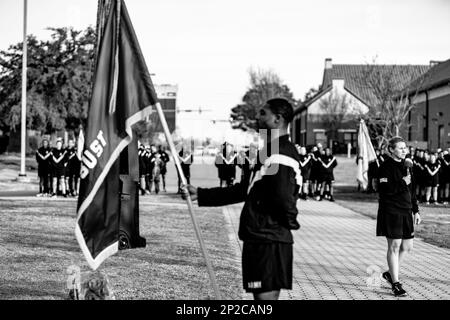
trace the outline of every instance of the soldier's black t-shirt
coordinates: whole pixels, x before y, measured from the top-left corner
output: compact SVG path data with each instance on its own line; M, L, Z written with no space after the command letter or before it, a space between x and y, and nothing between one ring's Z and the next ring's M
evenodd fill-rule
M65 163L64 158L66 154L66 150L62 149L58 150L59 149L55 148L52 151L52 155L51 159L52 165L52 174L55 176L62 176L64 175Z

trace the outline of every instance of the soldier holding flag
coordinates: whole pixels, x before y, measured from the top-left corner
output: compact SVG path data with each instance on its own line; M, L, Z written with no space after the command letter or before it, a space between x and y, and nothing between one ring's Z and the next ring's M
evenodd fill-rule
M281 289L292 289L293 247L293 238L291 230L296 230L300 228L297 218L298 211L296 206L301 179L298 153L293 143L289 139L287 127L293 118L293 109L290 103L284 99L278 98L270 100L261 108L257 117L259 129L269 130L265 147L260 154L267 155L267 159L262 159L255 167L252 172L252 178L249 184L244 181L225 188L196 188L189 185L183 197L189 192L193 200L197 199L199 206L221 206L245 201L240 218L239 237L244 242L242 254L243 284L246 292L252 292L256 300L278 300ZM273 145L279 145L279 150L273 151Z

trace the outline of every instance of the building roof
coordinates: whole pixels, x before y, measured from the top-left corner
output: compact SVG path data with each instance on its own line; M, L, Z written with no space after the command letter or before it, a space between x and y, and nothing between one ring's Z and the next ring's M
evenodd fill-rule
M438 63L429 69L425 74L423 78L423 83L419 80L415 81L411 84L411 88L415 91L419 91L420 92L432 89L437 87L444 86L450 84L450 58L448 60Z
M364 78L370 68L374 68L373 71L382 74L387 74L392 73L395 83L399 86L395 89L401 89L408 85L412 79L416 79L425 73L430 69L430 65L375 65L363 64L359 65L347 64L331 64L331 59L327 59L326 64L328 67L324 68L323 80L321 88L317 94L310 99L301 104L295 111L296 114L302 111L319 98L332 87L333 80L340 79L344 79L344 89L350 93L365 104L369 106L376 104L377 100L371 88L365 83Z
M338 64L329 69L325 69L323 79L322 88L327 88L328 86L332 86L332 79L345 79L344 88L351 92L362 101L369 106L374 105L377 100L371 88L365 84L364 78L370 68L374 68L373 71L385 75L392 73L392 76L397 87L393 89L399 89L403 88L410 83L412 79L418 78L429 70L430 66L428 65L360 65Z

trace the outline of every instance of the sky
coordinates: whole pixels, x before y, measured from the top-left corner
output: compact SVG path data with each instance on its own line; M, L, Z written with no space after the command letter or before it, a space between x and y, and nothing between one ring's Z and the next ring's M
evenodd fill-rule
M166 83L179 85L178 109L207 109L200 117L223 120L229 117L230 109L240 102L249 85L248 69L252 67L272 70L277 73L298 99L303 98L308 89L318 86L322 80L325 58L331 58L335 64L362 64L370 62L376 57L378 63L395 64L429 64L430 60L446 60L450 58L450 0L343 0L337 1L263 0L125 0L127 7L150 72L155 74L153 81L159 84ZM72 26L80 30L96 23L97 0L28 0L28 32L43 40L50 37L45 28ZM0 0L0 50L5 50L10 45L21 41L23 30L22 19L23 0ZM186 113L185 118L198 116Z

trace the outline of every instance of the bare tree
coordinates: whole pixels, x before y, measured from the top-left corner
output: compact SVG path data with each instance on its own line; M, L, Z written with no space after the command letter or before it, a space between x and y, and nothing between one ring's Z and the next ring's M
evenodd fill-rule
M350 107L349 102L348 96L345 94L338 94L334 91L331 91L330 95L325 99L320 100L319 105L320 109L325 113L320 117L327 129L327 135L329 140L336 141L337 139L338 129L341 128L343 123L353 120L357 115L353 113Z
M368 93L368 99L372 102L369 111L364 117L368 125L371 136L377 141L379 147L385 144L391 137L400 135L401 130L407 126L406 119L408 115L416 106L414 102L419 90L425 79L424 75L427 70L427 66L378 65L374 63L365 66L359 80L366 88Z

